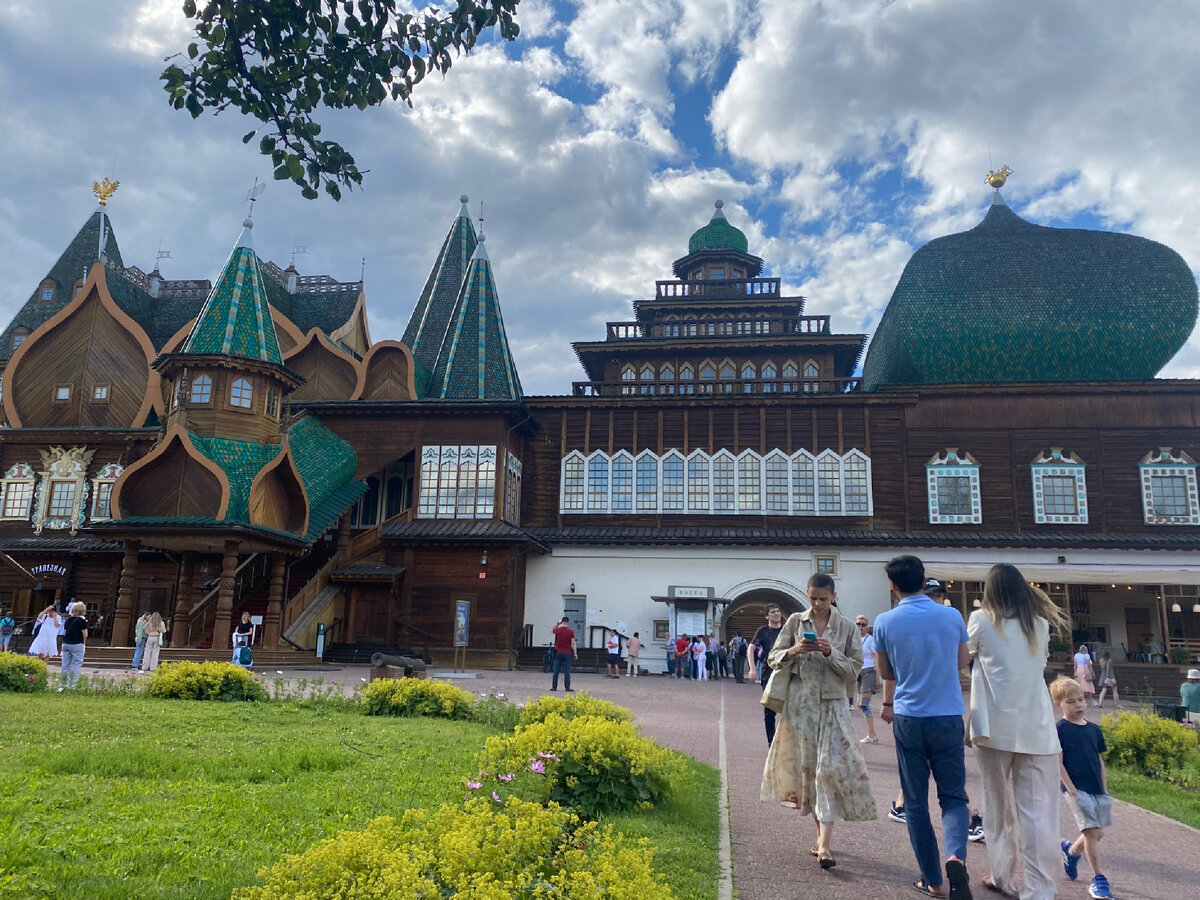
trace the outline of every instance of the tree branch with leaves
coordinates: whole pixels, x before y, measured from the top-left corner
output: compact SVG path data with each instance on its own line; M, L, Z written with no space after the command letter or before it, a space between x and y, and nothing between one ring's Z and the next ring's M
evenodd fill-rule
M243 136L243 144L259 137L259 151L272 159L275 179L294 181L309 200L318 197L321 188L337 201L343 189L361 185L365 172L357 167L353 156L336 141L321 139L322 127L315 117L318 108L366 108L397 100L412 104L412 91L432 70L447 74L455 57L469 52L483 33L496 26L502 39L513 41L520 32L514 16L519 0L461 0L449 11L433 8L411 13L398 0L211 0L207 3L185 0L182 13L194 23L196 40L171 58L161 76L172 107L187 110L195 119L210 109L215 115L232 108L264 124Z

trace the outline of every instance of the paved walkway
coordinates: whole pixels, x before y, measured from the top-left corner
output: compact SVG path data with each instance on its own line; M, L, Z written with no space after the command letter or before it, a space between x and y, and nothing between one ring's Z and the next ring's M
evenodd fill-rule
M880 744L861 746L868 765L879 817L875 823L840 823L833 844L839 865L823 872L807 851L816 838L812 820L785 808L758 801L761 775L767 749L757 686L727 680L705 683L671 680L660 675L613 679L594 674L574 673L572 687L624 705L635 714L647 737L720 768L723 735L731 839L733 888L739 898L821 898L825 900L909 900L918 896L910 885L919 877L904 826L890 821L885 815L900 786L890 728L879 727ZM1124 900L1189 900L1200 897L1200 832L1117 800L1114 806L1114 825L1101 845L1101 853L1115 896ZM531 672L473 671L471 677L454 679L460 687L482 693L502 692L515 703L549 693L550 676ZM978 880L988 873L986 844L968 844L968 866L976 899L1000 896L983 889ZM1080 865L1080 880L1072 884L1063 877L1057 895L1065 900L1084 900L1090 875L1085 859ZM351 686L367 675L364 667L348 667L319 677ZM968 794L978 803L980 781L968 750ZM1069 812L1061 804L1060 829L1064 836L1076 834ZM316 676L314 672L285 671L287 679ZM860 736L865 734L860 714L855 713Z

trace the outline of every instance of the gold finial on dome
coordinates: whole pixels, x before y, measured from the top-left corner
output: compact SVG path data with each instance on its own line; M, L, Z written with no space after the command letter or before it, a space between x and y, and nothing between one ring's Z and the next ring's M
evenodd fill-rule
M985 179L987 184L997 190L1004 186L1008 177L1014 172L1005 164L997 171L989 171Z
M101 206L106 206L108 201L118 188L120 183L119 181L111 180L107 177L99 182L93 181L92 189Z

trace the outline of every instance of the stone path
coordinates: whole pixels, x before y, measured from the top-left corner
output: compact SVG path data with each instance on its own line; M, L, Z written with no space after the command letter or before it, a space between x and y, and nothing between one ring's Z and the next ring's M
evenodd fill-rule
M904 827L885 817L899 786L893 742L888 727L879 727L880 744L861 746L868 765L879 817L874 823L840 823L833 839L838 867L822 872L807 851L816 838L813 821L785 808L758 801L759 786L767 749L757 686L727 680L705 683L671 680L659 675L614 679L590 673L574 673L572 687L624 705L635 714L647 737L722 769L727 783L733 889L739 898L821 898L825 900L906 900L919 896L910 885L919 876ZM1117 800L1114 807L1114 824L1101 845L1102 858L1116 897L1126 900L1189 900L1200 897L1200 832ZM517 703L549 692L550 676L539 673L479 671L453 681L465 689L483 693L501 692ZM975 898L1000 897L979 885L979 879L988 873L986 844L968 844L968 865ZM1078 882L1060 881L1058 897L1068 900L1086 899L1090 873L1084 860ZM367 675L364 667L349 667L320 675L326 680L351 686ZM980 789L976 768L968 750L968 792L976 803ZM1076 833L1065 804L1061 805L1060 829L1064 837ZM286 680L318 677L316 673L285 671ZM855 714L860 736L865 734L860 714Z

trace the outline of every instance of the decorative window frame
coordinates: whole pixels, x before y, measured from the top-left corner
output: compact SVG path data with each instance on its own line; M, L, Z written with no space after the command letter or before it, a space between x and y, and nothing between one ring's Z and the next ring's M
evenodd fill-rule
M70 403L72 398L73 390L73 385L68 383L58 383L54 385L52 395L52 403L56 405Z
M676 448L657 454L647 449L635 456L625 449L609 455L598 449L587 455L572 450L560 461L560 514L633 515L720 515L862 517L873 516L873 492L870 457L854 448L841 455L828 448L816 456L804 449L788 454L777 448L764 455L748 449L736 455L724 448L711 455L699 449L685 455ZM607 492L603 500L594 500L593 466L605 465ZM673 462L677 474L668 479L667 461ZM618 477L618 462L629 475ZM649 478L653 479L653 491L644 490ZM618 480L622 485L618 499Z
M1157 453L1153 451L1146 454L1139 465L1139 482L1141 486L1144 518L1147 525L1200 525L1200 496L1197 479L1197 464L1186 452L1180 451L1178 456L1171 454L1171 447L1161 447ZM1185 485L1187 512L1181 515L1160 514L1154 509L1153 492L1153 479L1164 477L1183 477Z
M495 445L426 445L421 448L417 517L424 519L490 519L494 517L497 467L497 449Z
M839 554L835 553L815 553L813 557L812 571L816 574L827 574L833 577L839 576Z
M187 386L188 405L203 406L209 406L212 402L213 390L214 386L212 376L205 373L201 373L192 377L190 382ZM198 397L197 391L198 387L202 395Z
M8 469L0 483L0 519L11 521L30 519L36 483L36 475L32 465L25 463L16 463ZM24 495L24 512L19 515L4 515L8 503L9 491L15 488L21 488Z
M75 447L67 451L60 447L51 447L49 451L39 451L42 459L42 470L39 474L40 480L34 493L32 523L35 534L40 534L44 529L57 530L68 530L72 536L85 521L89 490L86 472L96 451L85 447ZM52 494L52 486L56 483L74 483L71 508L67 516L48 517L48 509Z
M238 376L229 381L226 396L227 408L237 411L248 412L253 412L255 390L253 382L250 378Z
M502 511L502 519L514 525L520 525L520 512L522 493L522 464L519 458L506 449L505 473L504 478L504 495Z
M980 469L979 463L968 452L960 454L957 448L946 448L944 455L940 452L931 457L926 464L928 517L930 524L982 524ZM968 478L970 510L968 514L954 514L942 511L943 498L939 497L938 478Z
M98 510L102 497L107 498L111 503L111 492L113 486L124 470L123 464L115 463L109 463L102 467L92 480L92 499L90 517L93 521L98 520L107 520L112 518L110 505L107 514L100 514Z
M611 473L608 455L598 450L588 455L585 471L586 484L585 491L587 512L595 514L602 514L608 512L611 487Z
M1087 524L1088 520L1086 477L1086 464L1072 452L1064 456L1062 448L1052 447L1047 454L1044 450L1030 463L1035 524ZM1045 477L1071 477L1075 482L1076 511L1074 515L1047 514L1044 505L1044 481Z
M109 403L111 396L111 383L93 384L92 389L91 403L104 404Z

